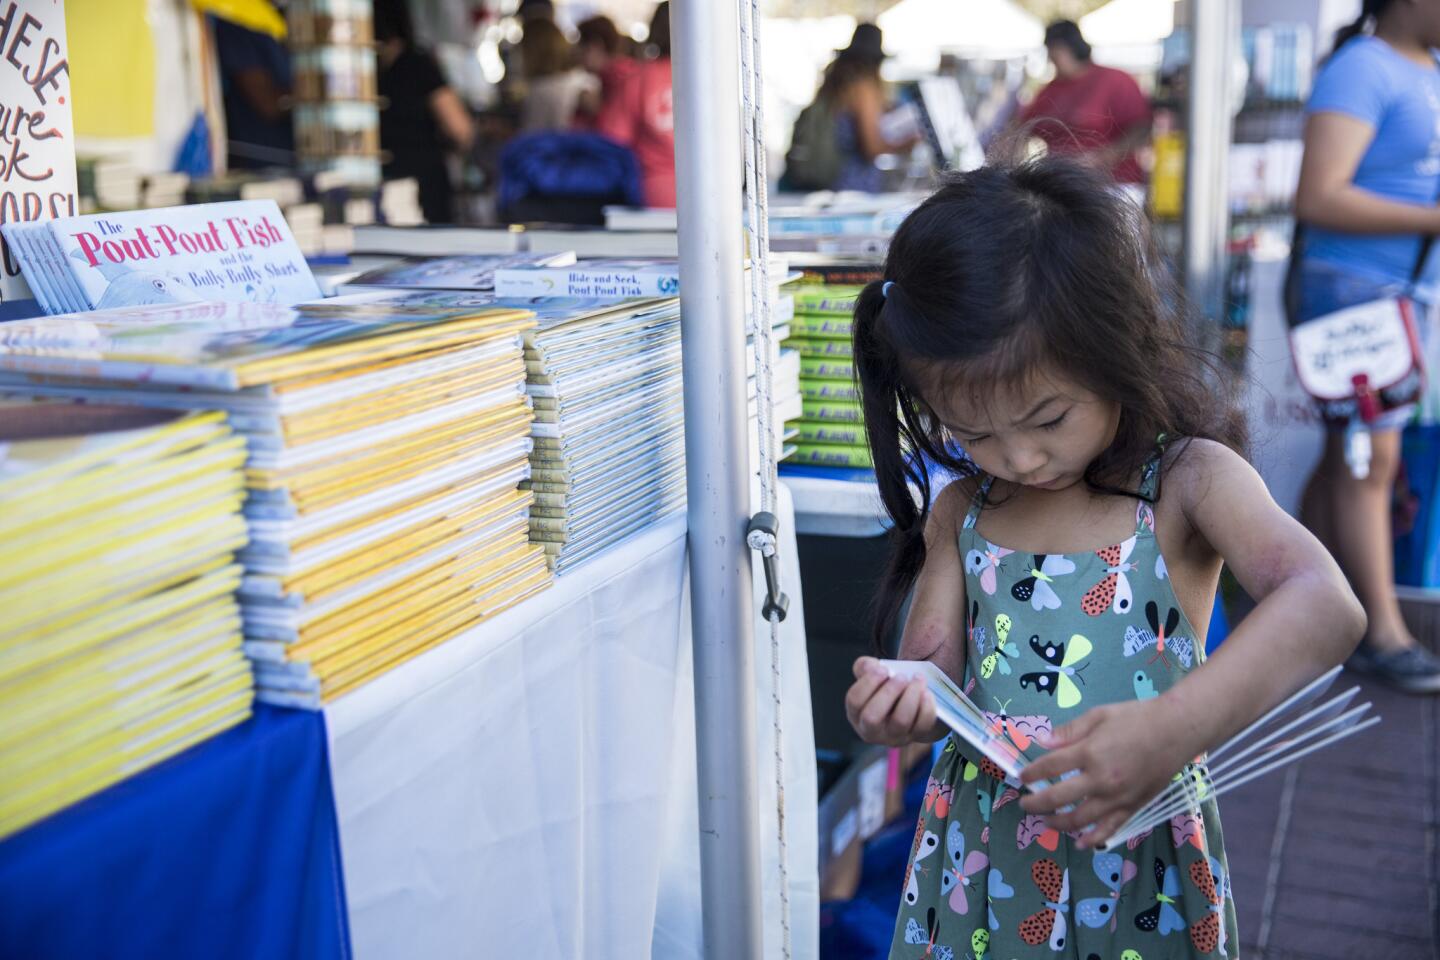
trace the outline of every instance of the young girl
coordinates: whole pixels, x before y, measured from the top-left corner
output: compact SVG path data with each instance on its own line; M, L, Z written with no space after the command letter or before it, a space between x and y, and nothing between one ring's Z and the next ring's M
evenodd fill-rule
M854 352L879 487L899 542L880 600L879 637L889 636L906 595L915 588L900 656L936 662L1021 746L1036 742L1050 751L1024 769L1024 782L1075 774L1039 792L1022 794L952 737L932 772L904 886L891 957L1118 959L1239 955L1221 827L1214 800L1110 854L1095 849L1185 766L1350 653L1364 630L1364 614L1336 565L1313 537L1274 504L1260 479L1235 450L1241 431L1205 355L1186 345L1186 327L1149 267L1137 211L1095 174L1063 161L1049 160L958 175L912 214L893 237L883 282L865 288L855 310ZM891 679L874 659L860 658L846 703L853 726L870 742L897 745L941 737L924 684ZM1223 562L1259 604L1208 662L1203 643ZM933 499L922 454L960 476Z

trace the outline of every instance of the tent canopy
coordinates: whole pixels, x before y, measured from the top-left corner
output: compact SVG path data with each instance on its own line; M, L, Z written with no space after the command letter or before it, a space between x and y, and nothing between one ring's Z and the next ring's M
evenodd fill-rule
M1172 33L1174 25L1174 3L1170 0L1111 0L1111 2L1080 19L1079 24L1086 39L1092 46L1117 46L1159 43Z
M905 62L923 58L933 61L937 52L953 52L990 57L1001 57L1030 54L1039 50L1043 43L1044 27L1040 20L1007 0L903 0L880 16L877 21L884 32L886 49Z

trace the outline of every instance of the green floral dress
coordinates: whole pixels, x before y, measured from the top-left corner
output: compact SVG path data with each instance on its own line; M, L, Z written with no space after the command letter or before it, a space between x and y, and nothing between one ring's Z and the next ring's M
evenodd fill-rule
M890 957L947 960L1025 960L1031 958L1126 960L1238 956L1239 947L1219 817L1214 799L1112 852L1085 851L1020 808L1018 791L992 763L966 755L968 748L951 736L931 773L904 884ZM974 528L991 486L986 479L968 513L958 541L966 572L969 635L965 688L972 700L1021 747L1098 705L1158 696L1203 660L1203 646L1176 599L1155 534L1155 514L1147 501L1139 502L1135 535L1125 542L1086 554L1033 556L987 542ZM1145 467L1141 493L1152 501L1158 485L1158 460Z

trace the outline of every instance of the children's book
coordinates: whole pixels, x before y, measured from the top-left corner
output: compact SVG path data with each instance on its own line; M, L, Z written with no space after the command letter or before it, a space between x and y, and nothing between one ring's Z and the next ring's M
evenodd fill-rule
M10 222L0 229L19 258L21 269L45 312L51 314L120 307L205 301L244 301L290 305L317 298L322 294L278 206L269 199L79 216L39 223Z
M1359 690L1357 686L1320 703L1342 668L1336 667L1319 677L1215 749L1177 773L1170 784L1126 822L1098 849L1111 850L1164 824L1194 811L1199 804L1379 723L1381 718L1370 713L1371 703L1353 704ZM922 677L934 699L937 718L1017 784L1023 767L1045 753L1042 749L1023 750L1010 739L1003 725L978 708L940 668L928 661L881 660L892 676L907 679ZM1051 782L1039 779L1028 789L1043 790Z
M149 305L68 316L9 322L0 327L0 371L227 390L403 356L493 337L513 337L534 324L527 313L517 310L341 305L322 301L296 308L273 304L221 302Z
M565 297L610 298L673 297L680 294L680 269L678 260L641 258L602 258L581 261L570 267L499 269L495 270L495 292L498 297ZM772 286L792 280L785 261L771 257L768 266ZM772 300L779 295L772 291Z
M570 266L576 262L575 253L567 252L548 254L471 255L411 258L367 272L341 285L338 291L341 295L365 292L378 288L474 292L490 292L494 290L496 270L552 268Z

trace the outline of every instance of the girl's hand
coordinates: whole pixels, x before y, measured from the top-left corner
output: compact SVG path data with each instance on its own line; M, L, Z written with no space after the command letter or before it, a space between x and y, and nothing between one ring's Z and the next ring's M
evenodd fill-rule
M845 701L847 718L861 738L869 743L897 747L920 741L933 741L938 738L934 702L922 677L907 681L892 676L874 657L861 657L854 662L853 670L856 680L847 693Z
M1100 845L1167 785L1201 751L1188 734L1184 716L1163 698L1096 707L1041 741L1051 752L1023 768L1020 779L1027 784L1045 778L1052 785L1021 799L1025 811L1046 815L1047 826L1062 832L1077 831L1095 825L1076 842L1082 850ZM1071 771L1079 772L1062 782L1058 778ZM1071 805L1075 808L1063 814L1056 811Z

